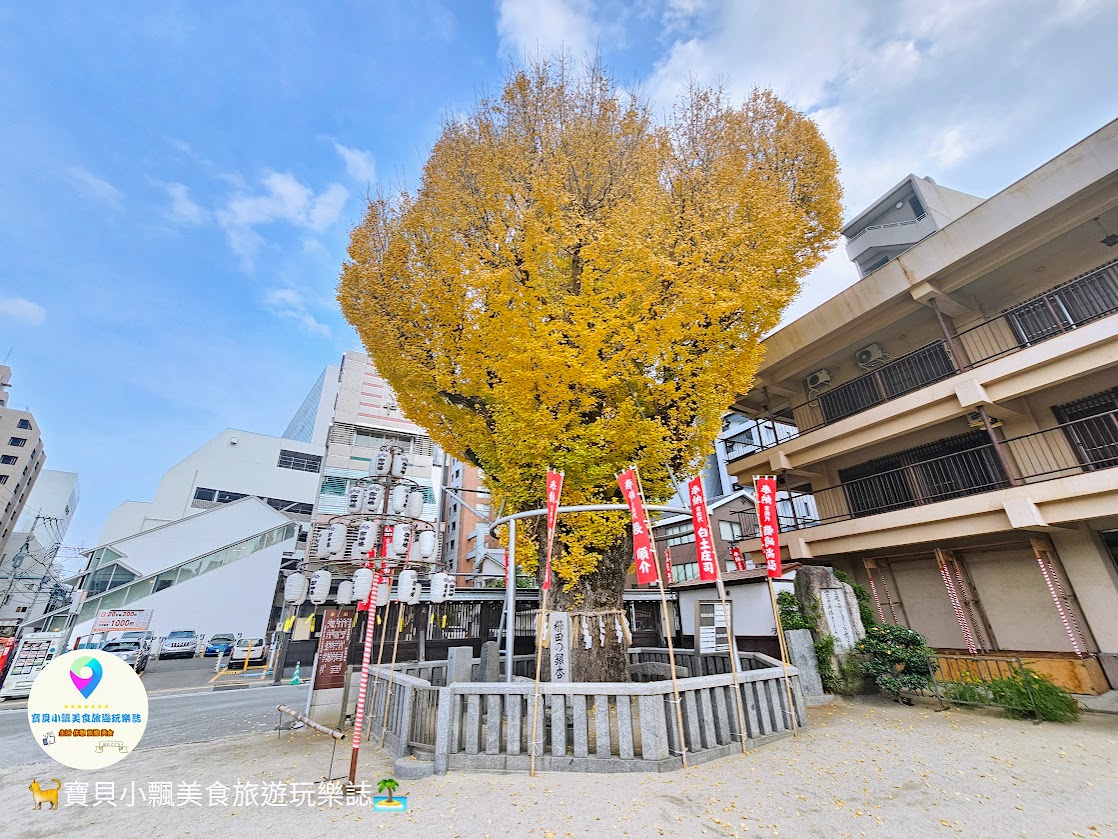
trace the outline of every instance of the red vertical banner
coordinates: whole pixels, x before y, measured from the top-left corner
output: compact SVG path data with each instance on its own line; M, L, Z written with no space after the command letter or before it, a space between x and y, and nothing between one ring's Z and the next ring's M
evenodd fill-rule
M740 549L736 545L730 547L730 554L736 571L746 570L746 565Z
M619 474L617 480L631 512L634 549L634 561L638 582L642 585L657 582L659 578L650 536L649 526L642 497L641 497L634 469L629 469Z
M699 571L699 578L704 581L716 581L719 577L716 554L701 475L690 480L687 484L687 490L691 511L695 542L696 555Z
M666 585L672 585L674 581L673 578L673 572L672 568L670 546L665 549L665 581Z
M754 480L756 509L758 518L762 553L764 557L768 576L772 578L779 578L783 575L780 550L776 498L776 478L772 476L756 476Z
M551 562L553 539L556 526L557 515L563 482L563 473L548 470L546 474L547 494L546 499L547 526L546 559L543 579L541 586L544 591L551 588Z

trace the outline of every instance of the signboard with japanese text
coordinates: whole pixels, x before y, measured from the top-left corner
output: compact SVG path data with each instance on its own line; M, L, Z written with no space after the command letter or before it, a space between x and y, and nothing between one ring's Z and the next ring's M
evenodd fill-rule
M551 562L552 548L557 516L563 481L563 473L548 470L546 474L547 493L546 498L547 529L546 560L544 573L541 588L547 591L551 586Z
M741 571L746 570L746 563L743 557L741 550L736 546L731 546L730 551L731 558L734 564L735 571Z
M700 580L711 582L716 581L719 577L716 552L701 475L690 480L687 484L687 492L691 511L695 542L696 556Z
M845 591L841 589L823 588L820 592L820 601L825 619L835 641L835 649L844 652L852 649L858 641L853 625L850 614Z
M126 631L141 631L149 629L153 614L153 610L100 610L90 630L91 633Z
M701 601L697 604L698 612L697 619L696 648L697 652L702 653L724 652L729 650L729 643L726 613L721 602L713 601Z
M548 616L551 674L551 682L571 682L570 646L570 623L568 613L564 612L551 612Z
M670 586L674 583L670 546L665 549L665 583Z
M650 530L634 468L621 473L618 477L618 482L631 513L634 550L633 555L638 584L642 585L656 583L659 579L655 556L650 537Z
M776 478L772 476L758 476L754 478L756 506L762 554L766 564L767 573L770 578L778 578L783 575L779 541L779 529L776 500Z
M314 675L313 690L344 687L354 613L349 610L329 610L324 611L319 639L317 666Z

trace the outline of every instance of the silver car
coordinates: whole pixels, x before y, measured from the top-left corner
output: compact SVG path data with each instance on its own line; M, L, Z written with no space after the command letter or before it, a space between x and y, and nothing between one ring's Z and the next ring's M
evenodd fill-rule
M118 640L107 642L102 646L101 651L115 655L128 664L138 673L143 673L146 669L149 657L141 642L133 640Z
M172 657L194 658L199 638L194 630L177 630L169 633L160 645L158 656L159 660Z

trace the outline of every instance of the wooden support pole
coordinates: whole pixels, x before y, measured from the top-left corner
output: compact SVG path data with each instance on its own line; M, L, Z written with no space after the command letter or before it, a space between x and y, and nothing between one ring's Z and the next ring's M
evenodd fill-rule
M766 577L768 584L775 619L782 664L790 717L794 737L798 737L798 728L795 705L788 672L788 656L774 583L772 577Z

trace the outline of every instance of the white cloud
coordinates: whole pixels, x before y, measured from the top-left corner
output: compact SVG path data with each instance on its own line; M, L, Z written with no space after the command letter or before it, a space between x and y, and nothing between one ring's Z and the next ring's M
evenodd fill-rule
M35 326L41 325L46 319L46 310L40 305L21 297L0 298L0 315Z
M123 196L120 190L106 180L98 177L83 167L79 166L72 166L68 171L70 178L84 195L104 203L117 210L121 209L123 202Z
M375 161L371 153L363 150L346 146L334 141L334 148L344 161L347 173L352 180L361 183L373 183L376 179L376 170Z
M189 225L195 225L202 224L208 218L208 213L191 199L188 187L180 183L169 183L164 186L171 201L171 206L169 213L172 220L178 223Z
M597 50L597 43L600 30L593 17L591 0L499 0L497 28L501 41L502 51L516 59L541 53L546 57L562 50L570 53L577 61L592 57Z
M297 289L289 288L274 288L266 291L264 300L265 304L276 316L294 321L309 333L330 337L331 333L330 327L320 321L310 313L302 294Z
M256 252L264 240L255 228L277 222L284 222L301 229L320 232L337 223L349 194L348 189L334 182L317 195L290 173L269 172L262 180L263 191L255 194L239 191L221 208L216 211L217 220L226 233L232 248L240 256L244 267L251 270Z

